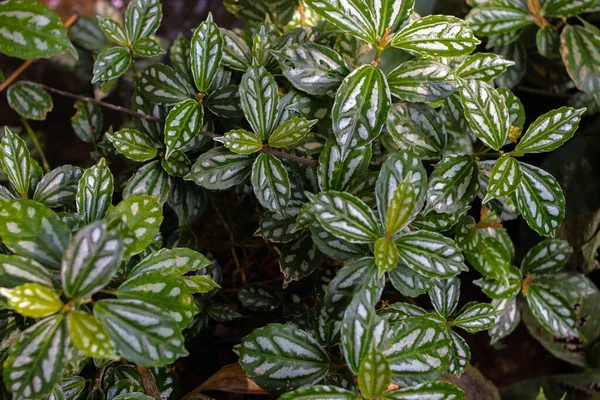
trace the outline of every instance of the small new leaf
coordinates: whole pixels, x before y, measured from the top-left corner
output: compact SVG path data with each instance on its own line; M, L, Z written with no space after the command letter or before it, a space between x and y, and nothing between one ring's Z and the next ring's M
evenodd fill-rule
M278 126L273 132L268 140L269 146L277 148L284 148L292 146L304 138L308 134L310 130L319 120L307 120L304 118L300 118L296 117L289 120Z
M118 360L119 358L115 353L108 333L104 327L97 318L83 311L75 310L69 313L67 317L67 323L69 334L74 345L87 356L100 359Z
M213 140L223 143L226 148L237 154L252 154L258 152L262 147L262 141L255 133L242 129L237 129L225 133L222 137L217 137Z
M112 47L98 54L93 69L93 77L91 83L104 82L118 78L126 72L130 65L132 60L132 56L128 49L118 46Z
M51 289L36 283L27 283L11 289L4 288L0 288L0 294L7 299L8 305L24 317L37 318L42 318L56 313L62 308L63 304L58 295Z
M508 154L504 154L495 162L487 188L486 196L483 200L483 204L494 198L498 198L510 195L518 188L522 178L522 173L519 162Z
M117 151L132 160L140 162L146 161L156 157L158 151L156 147L149 136L135 129L129 128L124 128L112 134L107 133L106 136L115 147Z

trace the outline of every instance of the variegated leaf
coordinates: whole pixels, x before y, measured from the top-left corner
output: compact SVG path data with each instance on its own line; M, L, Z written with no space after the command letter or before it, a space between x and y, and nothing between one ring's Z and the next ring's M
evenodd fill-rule
M158 151L150 137L136 129L128 128L124 128L112 134L107 133L106 136L115 147L117 151L132 160L141 162L149 160L156 157Z
M477 165L473 158L469 155L452 154L444 157L439 163L435 165L434 170L430 177L427 193L427 205L426 210L442 213L454 213L465 208L476 197L479 186Z
M287 171L281 161L272 155L263 153L257 157L252 167L252 171L251 180L254 192L262 206L271 211L281 215L285 214L285 209L290 199L291 195L290 183Z
M280 303L280 299L275 290L268 286L261 284L255 283L242 286L238 292L238 299L243 306L253 311L264 312L271 311L278 307Z
M35 166L25 141L15 134L7 127L5 127L5 132L0 143L0 166L6 175L13 189L20 194L22 198L27 199L32 179L35 174Z
M135 54L141 57L155 57L160 55L166 53L162 48L159 42L154 39L146 37L139 39L133 44L132 49Z
M348 390L336 386L318 385L307 387L305 387L285 393L279 397L279 400L316 400L320 399L337 400L360 400L361 397Z
M503 88L498 88L497 91L504 99L506 104L509 111L509 120L510 126L514 126L522 130L525 122L525 113L523 105L519 99L510 90ZM510 133L510 127L509 130Z
M443 99L449 96L459 86L455 75L451 68L443 64L437 62L426 60L418 60L416 61L408 61L403 63L388 74L387 79L392 96L404 101L417 102L431 102Z
M63 376L63 372L68 360L68 352L70 341L67 331L65 316L59 314L44 319L22 332L16 342L11 346L3 369L5 386L15 398L25 399L40 398L50 393Z
M190 172L184 179L192 181L198 185L210 190L223 190L236 185L242 183L250 173L253 160L253 158L246 155L239 155L231 152L224 147L219 147L210 150L199 157L192 167Z
M489 53L479 53L467 56L455 70L456 75L463 79L472 80L480 80L486 82L498 77L505 72L507 68L515 64L514 61L507 60L500 55Z
M114 190L114 178L103 157L96 165L86 170L85 171L79 181L76 197L77 211L83 216L84 222L89 223L102 218L106 215L111 204Z
M560 32L549 27L539 28L536 35L536 44L538 52L543 56L547 58L554 58L560 54Z
M97 16L98 25L106 37L111 41L124 47L127 47L129 44L129 40L125 31L121 24L113 19L109 18L104 18L101 16Z
M162 169L170 175L178 177L183 177L190 172L192 163L187 156L183 151L180 150L175 152L168 159L164 157L161 161L161 165Z
M451 340L451 345L453 353L452 361L447 372L455 376L461 376L464 372L468 366L471 358L471 352L468 344L465 339L458 334L452 330L448 330L448 334Z
M434 159L442 157L447 141L447 135L445 127L441 118L437 112L432 108L424 104L402 103L392 105L391 111L387 119L386 124L387 130L398 145L402 148L411 149L422 159Z
M103 51L97 57L93 69L93 77L91 83L102 82L106 82L117 78L124 74L128 69L132 61L131 53L125 47L115 46Z
M555 239L546 239L530 249L522 261L521 268L524 274L533 274L538 275L556 273L562 270L570 256L572 249L567 241Z
M145 194L152 196L157 196L162 205L167 200L171 185L171 179L167 172L161 167L161 162L157 160L146 164L137 170L133 176L127 181L123 191L123 199L127 199L133 196Z
M18 57L26 60L37 58L48 58L68 50L76 57L77 52L69 40L67 29L58 15L43 3L30 1L25 2L13 0L0 3L0 42L0 52L12 57Z
M596 4L596 0L548 0L543 3L541 10L542 15L549 17L568 17L580 14L584 12L595 4Z
M399 260L398 251L391 239L386 237L380 237L375 243L373 253L374 251L375 262L381 274L385 273L384 272L393 270L397 265Z
M160 308L137 299L103 299L95 303L94 314L103 324L108 332L117 352L128 360L146 367L170 364L178 358L187 356L189 352L185 350L183 337L176 323L169 314Z
M256 329L243 339L239 348L239 361L246 374L263 389L275 392L289 391L306 385L311 386L322 379L328 371L330 362L327 352L310 334L291 325L275 324L270 324L262 328Z
M573 307L556 289L547 287L544 285L538 285L533 282L526 286L523 290L527 303L533 314L539 323L552 334L558 336L569 336L578 337L577 320Z
M521 181L515 195L518 209L525 219L529 226L539 234L543 236L551 236L560 225L565 216L565 199L560 186L554 177L546 172L529 164L520 163L523 174Z
M25 81L20 81L10 86L7 92L7 100L10 107L23 117L27 119L40 120L46 119L46 114L53 109L53 104L52 97L42 88L33 82Z
M495 309L498 314L498 316L494 324L488 329L492 344L498 341L498 340L507 336L517 327L521 319L521 297L515 296L507 299L497 300L492 300L492 305L494 305Z
M327 95L335 93L349 71L343 58L333 50L325 46L311 42L307 42L302 44L290 46L285 48L280 52L275 54L280 65L284 75L290 82L293 86L302 91L314 95Z
M378 238L379 229L374 214L368 206L355 197L347 193L334 191L329 191L309 196L314 208L314 216L323 228L335 236L352 243L372 243Z
M391 237L405 227L414 213L414 208L417 195L414 185L410 182L406 181L401 181L394 192L387 209L387 214L385 220L385 227L386 237Z
M600 70L598 62L600 58L600 34L597 32L586 27L568 25L562 30L561 37L561 45L560 50L566 69L577 88L594 96L597 103L600 101L598 94L600 90Z
M460 294L460 279L456 277L448 279L436 279L428 293L431 302L434 308L440 316L447 317L452 314L458 305Z
M213 21L210 12L207 18L195 31L191 41L191 66L195 84L197 89L201 92L205 92L209 89L221 62L223 42L219 28Z
M510 255L498 240L492 237L484 237L479 246L474 252L467 252L466 257L470 265L484 276L484 277L501 281L508 284L508 280L510 265Z
M70 337L75 347L82 351L86 356L101 359L107 359L118 360L119 358L115 353L108 333L105 328L98 319L84 311L74 310L67 315L67 324Z
M170 249L162 249L149 255L131 269L128 276L131 277L146 273L160 273L172 275L184 275L190 272L197 271L210 265L211 261L201 254L188 248L174 248Z
M400 389L390 392L385 393L381 400L410 400L414 399L425 400L465 400L465 394L459 387L452 383L443 381L437 381L433 382L429 382L416 385L406 388Z
M538 153L551 151L559 147L572 137L578 128L580 119L586 109L576 109L569 107L562 107L541 116L531 124L516 146L515 151L523 153Z
M10 289L4 287L0 287L0 293L7 301L9 307L13 309L21 315L25 317L36 318L41 318L49 316L56 313L62 309L63 303L55 291L38 283L26 283Z
M415 0L371 0L367 2L372 10L377 29L377 33L381 37L385 34L387 29L391 32L395 32L409 21L411 15L414 11L415 4Z
M102 47L107 44L107 38L99 26L97 20L93 20L85 17L80 17L70 28L69 32L72 42L87 50L94 51L100 51Z
M407 319L414 316L422 316L428 314L425 310L418 306L408 303L397 302L397 303L390 304L378 310L377 313L388 321L389 324L401 323Z
M507 281L490 279L481 279L473 282L475 285L480 286L481 290L489 297L493 299L508 299L516 296L521 289L522 285L521 272L516 266L510 266Z
M78 186L78 182L83 173L81 168L69 165L64 165L51 171L43 177L36 187L34 194L33 199L49 207L59 207L71 203L75 198Z
M383 344L382 352L389 362L392 373L392 381L397 384L408 386L417 382L431 380L438 378L446 371L449 365L452 352L450 342L443 328L437 323L424 316L410 317L403 323L392 325Z
M462 20L456 17L441 15L430 15L416 20L410 23L397 33L392 39L391 44L394 47L399 48L413 54L426 57L449 57L458 56L471 53L480 42L474 35L470 27Z
M481 246L484 239L483 234L476 227L476 220L470 215L464 215L459 221L456 228L456 234L454 239L461 250L470 253L477 252L478 248Z
M199 134L203 124L204 112L202 105L195 100L188 99L176 104L171 110L166 118L165 127L165 144L167 149L166 156L168 158L176 151L183 149L187 145Z
M468 304L460 311L458 316L454 320L454 325L472 333L488 329L493 325L496 319L497 315L492 304L472 302Z
M310 130L319 120L307 120L304 118L300 118L296 117L289 120L278 126L273 132L268 141L270 147L283 148L292 146L304 138L308 134Z
M489 3L491 4L473 8L470 13L466 16L466 21L477 35L488 36L514 32L520 32L521 28L533 22L533 16L528 10L504 4L500 2L496 5L493 1Z
M519 162L508 154L504 154L495 162L487 188L486 195L482 202L485 203L494 198L498 198L507 196L513 193L518 187L522 178L522 173Z
M173 105L194 98L188 83L184 80L180 74L167 65L156 63L150 65L142 72L138 89L145 98L153 103L163 105Z
M381 70L367 64L357 69L345 78L336 94L332 112L333 131L343 154L347 154L353 149L370 143L379 135L384 124L391 104L390 93L386 79Z
M15 254L21 256L35 260L44 266L53 270L59 270L62 255L70 239L70 230L52 210L35 201L29 200L12 200L0 203L0 236L4 245Z
M374 44L378 43L378 28L372 10L367 6L366 2L358 0L334 0L330 1L312 0L307 0L305 4L319 15L339 28L344 32L346 32L368 43Z
M391 373L389 364L385 357L373 345L373 349L366 354L361 363L358 375L358 384L362 395L368 398L377 398L387 391L388 386L391 382Z
M223 143L226 148L237 154L250 154L258 152L262 147L262 141L255 133L242 129L237 129L225 133L223 136L214 138L214 140Z
M427 278L422 275L415 272L411 269L403 265L398 265L393 270L389 271L388 277L395 289L405 296L416 297L430 290L434 281L431 279Z
M162 19L162 6L159 0L133 0L128 5L125 16L125 27L128 39L131 43L135 43L138 39L148 37L154 34L159 27Z
M54 279L50 271L36 261L30 258L23 257L16 255L10 255L0 254L0 287L7 288L13 288L26 283L36 283L51 288L55 287Z
M278 99L278 87L272 75L263 66L251 66L243 76L239 88L242 108L247 119L254 131L262 140L266 140L269 136L274 128Z
M78 137L85 142L92 143L99 139L102 133L103 125L103 116L101 108L96 104L79 100L75 102L74 106L77 111L71 118L71 124Z
M419 229L437 232L444 232L455 226L466 210L466 207L465 209L453 214L438 213L434 211L418 216L411 222L411 226Z
M284 289L291 281L297 281L312 274L321 264L323 256L308 233L295 241L286 245L281 248L280 265L280 269L284 277Z
M252 39L252 62L253 66L262 66L269 70L270 69L269 63L272 57L271 52L273 46L273 40L271 37L273 27L269 22L265 22L258 27Z
M105 222L95 222L80 230L73 238L65 250L61 265L61 277L64 291L69 298L82 299L91 295L108 284L118 268L123 256L123 244L117 232L108 231Z
M234 32L223 28L220 28L224 46L223 47L222 64L234 70L245 71L250 66L252 61L250 49L245 41Z
M235 118L241 116L243 112L241 106L239 88L235 85L225 85L211 92L206 99L206 106L210 112L221 118Z
M477 137L486 145L495 150L499 150L504 144L508 136L509 122L509 112L503 98L499 95L497 91L484 82L476 80L472 80L466 82L462 87L460 92L463 108L470 127Z
M372 150L371 146L363 146L353 150L345 156L343 155L340 147L337 143L333 135L328 137L327 141L324 148L319 155L319 164L317 168L317 178L320 189L324 191L329 190L346 190L353 179L365 174L368 169L368 165L371 160Z
M454 276L467 269L464 263L462 254L456 246L454 241L439 234L434 232L420 231L415 231L403 234L394 240L399 253L399 258L401 263L416 272L428 278L449 278Z
M356 260L369 254L368 246L364 244L351 243L333 234L326 230L316 221L315 221L309 225L312 240L317 246L321 252L330 257L337 260Z
M169 52L169 57L174 70L190 84L194 82L193 76L191 70L191 59L190 55L191 51L190 39L187 38L180 32L177 37L173 42Z

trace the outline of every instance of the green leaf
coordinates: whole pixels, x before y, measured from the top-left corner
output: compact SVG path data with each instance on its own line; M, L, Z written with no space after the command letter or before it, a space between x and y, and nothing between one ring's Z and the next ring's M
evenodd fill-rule
M512 194L518 187L522 178L522 173L519 162L508 154L504 154L495 162L487 188L486 195L482 202L485 203L494 198L501 198Z
M319 155L319 164L317 168L317 177L319 186L321 190L343 190L347 189L353 179L365 174L368 169L368 165L371 160L372 150L371 146L362 146L349 152L347 155L343 155L340 147L337 143L335 138L332 134L328 138L324 148Z
M278 307L280 303L280 299L275 290L266 285L254 283L242 286L238 292L238 299L243 306L253 311L265 312L273 310Z
M279 397L279 400L321 400L325 399L330 400L361 400L361 397L348 390L336 386L314 385L315 386L305 387L288 392Z
M547 58L554 58L560 54L560 32L552 29L548 27L538 29L536 36L536 44L538 52L543 56Z
M379 36L383 36L388 28L392 32L397 31L403 24L407 22L414 10L416 0L384 0L383 2L375 1L368 2L373 12L373 16L377 26Z
M393 270L389 271L388 275L391 282L395 289L406 296L412 297L416 297L428 291L433 284L433 281L415 272L409 268L402 265L398 265Z
M150 38L141 38L134 43L132 47L133 52L137 55L141 57L155 57L160 55L166 53L162 48L159 42L154 39Z
M293 390L306 385L313 385L324 377L328 372L330 361L327 352L310 334L291 325L270 324L262 328L256 329L243 339L239 348L239 361L246 374L263 389L273 392L279 392Z
M478 172L477 164L470 155L451 154L443 157L441 161L435 165L434 170L430 177L427 193L427 205L426 210L442 213L455 213L460 210L462 210L471 203L476 196L479 187Z
M146 161L156 157L158 151L151 138L147 135L135 129L129 128L124 128L112 134L106 132L106 136L115 147L117 151L132 160L140 162Z
M510 255L498 240L492 237L485 237L475 251L466 253L466 257L469 263L479 272L485 277L508 283L508 278L510 266Z
M471 333L489 329L494 323L497 316L493 306L490 304L473 302L468 304L460 311L458 316L454 320L454 324L458 327L463 329Z
M272 75L263 66L253 66L248 68L247 72L243 76L239 88L242 108L247 119L255 133L263 140L267 139L273 130L275 122L278 100L278 87Z
M81 17L69 28L69 34L73 42L83 48L92 51L100 51L102 47L107 44L107 38L100 28L97 21L86 17Z
M67 29L62 22L59 16L42 3L33 1L19 1L11 0L0 3L0 24L2 28L0 36L0 52L12 57L16 57L27 60L37 58L48 58L66 51L77 54L67 35Z
M388 323L393 324L400 323L413 316L421 316L427 314L425 310L418 306L407 303L398 302L391 304L379 309L377 313L388 321Z
M165 144L167 148L166 157L169 158L174 152L182 149L191 142L199 133L203 125L204 111L202 105L195 100L188 99L176 104L171 110L166 118L165 127Z
M551 236L559 226L565 217L565 199L560 186L554 177L541 169L525 163L520 163L523 174L521 182L516 193L516 199L518 210L532 229L542 236Z
M173 105L194 98L191 90L180 74L167 65L156 63L149 66L142 72L138 88L144 97L153 103L163 105Z
M413 213L417 195L413 183L406 181L401 181L394 192L387 209L387 213L385 221L386 236L390 237L398 232L406 226L410 218Z
M53 109L53 104L52 97L42 88L35 83L27 81L20 81L11 85L7 92L7 97L8 103L13 110L26 119L41 120L45 120L47 113Z
M222 28L219 28L223 39L223 44L222 65L235 70L246 71L252 62L251 51L245 41L234 32L230 30Z
M536 275L556 273L562 270L568 260L572 250L567 241L555 239L546 239L531 248L523 259L521 265L521 269L524 274L534 274Z
M71 118L71 124L78 137L85 142L92 143L101 137L103 128L103 116L102 111L99 105L81 100L75 102L74 106L77 111Z
M210 13L207 18L195 31L191 41L191 66L195 84L197 89L201 92L206 92L210 87L220 65L222 54L223 40L220 30L214 22Z
M428 293L431 302L434 308L439 315L445 318L452 314L458 305L460 294L460 279L456 277L448 279L436 279Z
M403 234L396 239L394 241L398 250L400 262L414 271L426 277L433 278L449 278L454 276L467 269L464 263L462 254L451 239L447 238L440 234L434 232L420 231L416 231Z
M69 334L74 345L87 356L95 358L104 359L118 360L119 358L115 353L107 331L99 320L86 312L77 310L73 310L67 316L67 323Z
M83 216L84 222L89 223L105 217L111 205L114 188L114 179L110 170L107 166L104 157L95 165L85 171L79 181L76 197L77 211Z
M451 95L454 90L459 86L453 70L445 65L437 62L426 60L418 60L416 61L406 61L388 74L387 79L390 89L391 95L403 101L418 102L434 102L445 98Z
M223 143L226 148L237 154L252 154L258 152L262 147L262 141L255 133L242 129L236 129L225 133L222 137L217 137L213 140Z
M343 58L333 50L325 46L311 42L307 42L302 44L285 47L281 52L275 53L284 75L293 86L306 93L313 95L329 95L335 93L345 77L350 73Z
M243 112L241 107L240 98L240 94L238 86L234 85L225 85L211 92L206 99L206 106L210 112L221 118L235 118L241 116Z
M327 231L316 221L315 221L309 225L312 239L322 253L337 260L355 260L368 254L369 250L367 246L363 244L359 244L351 243Z
M387 391L388 386L391 381L391 374L390 367L388 362L382 353L373 349L372 351L368 352L361 363L358 376L358 384L362 395L368 398L377 398Z
M142 366L160 366L172 363L178 358L187 356L188 354L184 347L183 337L176 323L168 313L155 306L143 301L135 299L104 299L97 302L94 307L94 314L107 329L118 353L130 361Z
M172 319L178 323L180 329L184 329L190 324L194 317L199 311L195 304L192 294L193 290L183 277L159 272L146 272L148 273L137 274L122 284L117 291L118 298L133 299L137 299L146 303L154 306L169 314Z
M58 207L72 203L75 198L78 186L78 182L83 173L81 168L69 165L63 165L51 171L45 175L37 185L34 194L33 199L40 203L49 207Z
M316 0L306 0L306 5L319 15L343 31L365 41L365 42L374 44L378 43L377 27L374 20L371 9L364 1L356 0L345 1L341 0L333 0L325 2Z
M182 180L176 180L169 194L168 204L176 212L179 222L179 228L185 228L190 227L205 211L208 201L207 195L205 190L190 182L186 182Z
M572 137L578 128L579 122L586 109L576 109L568 107L562 107L541 116L531 124L526 132L520 139L515 149L516 151L524 153L538 153L551 151L559 147Z
M375 306L381 294L383 283L378 279L374 278L366 282L366 285L353 295L353 298L345 312L342 322L341 333L341 348L349 369L354 374L358 375L363 361L368 358L368 354L374 350L378 349L387 331L387 324L386 320L378 317L375 311Z
M31 181L35 173L35 168L25 141L5 127L5 133L0 143L0 166L6 175L14 190L20 194L22 198L27 199Z
M561 295L554 289L541 285L536 285L535 280L527 286L525 296L528 305L536 319L543 327L555 336L571 336L578 337L577 324L577 318L571 304Z
M509 335L518 325L521 319L521 297L515 296L507 299L493 300L492 302L498 315L496 321L488 330L492 344L496 342L500 339Z
M403 323L392 325L383 344L382 352L389 362L392 373L392 382L406 386L416 382L437 379L446 371L450 362L451 352L450 342L443 328L436 322L424 316L410 317Z
M441 381L437 381L435 382L429 382L385 393L382 398L384 400L410 400L414 399L427 400L465 400L465 395L463 391L453 383Z
M345 78L336 94L332 112L333 131L343 154L348 154L352 149L369 144L380 134L385 122L391 104L390 93L386 79L381 70L369 65L365 65L355 70Z
M507 299L516 296L521 289L521 272L516 266L510 266L508 273L507 281L505 280L483 279L472 282L481 287L482 291L489 297L493 299Z
M456 17L441 15L432 15L420 18L410 23L397 33L393 38L391 44L392 46L406 51L412 54L427 57L453 57L471 53L480 42L479 40L475 38L471 29L464 21Z
M401 150L389 156L382 166L377 180L375 193L377 202L377 207L379 215L381 221L386 221L389 206L400 183L404 181L409 182L413 185L416 196L415 204L413 210L413 215L416 215L421 209L424 203L425 199L427 183L427 173L420 160L415 153L409 150Z
M160 203L162 204L167 200L171 185L171 179L167 172L161 167L161 162L157 160L146 164L137 170L135 174L128 180L123 191L123 198L127 199L133 196L145 194L158 197Z
M88 297L109 284L123 257L123 245L117 232L108 231L105 222L96 222L85 227L76 234L66 248L61 267L61 275L64 291L69 298L80 299Z
M541 14L548 17L554 17L558 18L574 16L582 13L595 4L595 0L548 0L543 3L541 10Z
M238 313L231 305L217 303L219 304L213 304L209 306L206 310L207 314L213 319L220 322L230 322L234 320L242 317L242 314Z
M161 166L163 170L172 176L182 177L186 175L190 172L191 168L191 162L187 156L183 151L180 150L173 153L170 158L163 158L161 161ZM176 183L177 181L171 182Z
M483 235L476 227L476 220L470 215L464 215L457 224L455 240L459 248L465 252L471 253L476 252L484 240Z
M279 159L269 154L261 153L256 159L252 167L251 181L255 195L263 207L273 212L283 215L285 214L285 209L290 199L291 194L290 183L288 173L283 164Z
M436 232L443 232L448 230L457 224L466 209L453 214L438 213L434 211L428 213L424 215L418 215L411 223L412 226L418 229L426 230Z
M507 69L509 67L515 65L514 61L507 60L500 55L489 53L477 53L466 57L462 62L455 70L456 75L463 79L472 80L479 80L487 82L502 75Z
M191 59L190 55L191 51L190 46L190 39L187 38L180 32L177 37L173 42L169 52L169 57L174 70L189 83L193 83L193 76L191 70Z
M313 241L310 235L305 235L295 241L286 245L281 248L280 269L284 277L284 289L291 281L297 281L312 274L321 264L323 256L316 245Z
M378 267L381 274L386 271L390 271L394 269L397 265L399 260L398 251L394 243L388 238L384 237L380 237L375 243L374 248L374 255L376 264Z
M422 159L432 159L441 158L447 143L447 134L442 120L437 111L427 105L410 103L399 103L392 106L391 111L386 122L386 128L396 143L402 148L407 149L411 149Z
M0 234L4 245L17 255L32 259L53 270L59 269L63 253L69 241L70 233L68 228L52 210L32 200L11 200L0 204Z
M464 372L469 364L471 357L471 352L468 343L462 337L452 330L448 330L448 334L451 340L451 345L453 353L452 361L447 372L455 376L461 376Z
M70 339L67 333L67 329L64 315L56 315L44 319L22 332L15 344L11 346L3 368L4 378L4 383L15 398L26 399L39 398L50 393L63 376L63 371L67 362L67 355L70 344Z
M268 64L271 59L271 49L273 46L273 41L271 37L272 25L268 22L260 24L252 39L252 62L253 66L262 66L268 69L271 69Z
M98 54L93 69L93 77L91 83L102 82L106 82L117 78L124 74L128 69L132 61L132 57L128 49L118 46L112 47Z
M104 18L101 16L97 16L98 25L106 37L111 41L124 47L128 47L129 43L126 32L120 23L112 19L108 18Z
M80 394L82 393L86 386L86 380L79 376L74 376L63 380L60 385L66 400L73 400L77 399Z
M292 118L277 127L269 138L268 140L269 146L277 148L283 148L292 146L304 138L308 134L310 130L319 120L307 120L304 118Z
M477 35L486 36L496 35L511 32L519 32L521 28L533 22L533 15L525 9L506 4L506 5L501 2L491 2L490 4L473 8L470 13L466 16L466 21Z
M0 254L0 287L7 288L13 288L29 282L36 283L51 288L55 286L53 277L50 271L40 264L32 259L23 257L16 255L10 255Z
M0 294L6 297L9 306L24 317L37 318L42 318L57 313L63 307L63 303L55 292L49 288L36 283L26 283L11 289L0 287Z
M503 97L499 95L497 91L484 82L476 80L472 80L465 83L462 87L460 92L463 108L470 127L478 138L486 145L495 150L499 150L504 144L508 136L509 122L509 112Z
M498 88L497 91L504 99L506 104L509 111L509 120L510 126L515 126L522 130L525 122L525 113L523 105L519 99L510 90L503 88Z
M128 5L125 16L125 26L128 38L131 43L135 43L138 39L148 37L154 34L159 27L162 19L162 7L159 0L133 0Z
M182 275L199 270L211 264L211 261L201 254L188 248L174 248L172 249L162 249L151 254L145 258L132 268L128 276L132 277L140 274L152 272L161 273L171 275Z
M377 239L379 231L375 216L370 208L357 198L347 193L334 191L329 191L309 196L314 208L314 215L323 228L335 236L352 243L372 243Z
M252 164L254 160L247 155L239 155L231 152L224 147L219 147L210 150L200 156L194 164L189 174L184 177L184 179L193 181L198 185L210 190L223 190L242 183L250 173Z
M567 25L562 31L560 52L567 71L577 88L594 96L597 102L599 101L600 81L600 68L598 62L600 55L598 49L600 46L600 34L580 26Z

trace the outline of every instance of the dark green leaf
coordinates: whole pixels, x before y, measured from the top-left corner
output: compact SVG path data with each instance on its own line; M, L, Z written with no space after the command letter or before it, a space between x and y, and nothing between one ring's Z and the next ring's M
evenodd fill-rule
M171 179L167 172L161 167L160 161L156 160L142 166L127 182L123 191L123 198L126 199L132 196L146 194L152 196L157 196L161 204L167 200L171 185Z
M460 293L460 279L455 277L448 279L438 279L434 281L434 283L428 293L431 302L434 308L440 316L447 317L452 314L458 305Z
M113 19L97 16L98 25L106 37L111 41L124 47L127 47L129 43L126 32L125 31L121 24Z
M426 210L442 213L454 213L465 208L476 197L479 186L477 165L473 158L469 155L462 155L452 154L444 156L439 163L435 165L434 170L430 177L427 195L427 205Z
M312 274L321 264L323 256L312 239L310 235L305 235L295 241L286 245L281 248L280 265L280 269L284 277L284 287L291 282L299 280Z
M497 315L494 308L491 304L473 302L468 304L460 311L458 316L454 320L455 325L471 333L476 332L490 328L496 320Z
M114 188L114 178L103 157L96 165L86 170L81 177L79 181L76 197L77 211L83 216L84 222L89 223L101 219L105 217L111 205Z
M27 258L16 255L10 255L0 254L0 287L7 288L13 288L29 282L40 284L51 288L55 286L54 280L50 271L40 264L31 258Z
M91 83L104 82L117 78L124 74L128 69L132 61L132 57L128 49L119 46L115 46L103 51L98 55L94 64L93 73L93 78Z
M491 339L491 343L494 343L500 339L510 334L518 325L521 319L521 298L517 296L506 299L498 300L493 300L491 304L495 306L495 310L499 313L495 323L489 329L489 334Z
M578 337L577 324L577 318L571 304L553 288L549 288L541 285L537 285L534 281L527 286L525 297L530 308L533 314L540 324L552 334L558 336L571 336Z
M461 78L470 80L473 79L480 80L486 82L498 77L504 73L508 67L514 65L514 62L506 59L500 55L489 53L479 53L473 55L467 56L455 70L455 73Z
M115 147L117 151L132 160L141 162L149 160L156 157L158 151L156 147L149 136L135 129L127 128L118 131L112 134L107 133L106 136Z
M263 153L258 156L255 161L252 168L251 182L253 187L254 192L261 205L271 211L281 215L285 215L285 209L291 197L290 183L288 173L280 159L268 154Z
M177 104L170 110L165 122L165 144L167 148L166 157L168 158L176 151L181 150L190 143L199 133L203 125L204 111L202 105L195 100L188 99Z
M141 38L134 43L132 47L133 52L137 55L141 57L155 57L165 53L161 46L159 42L154 39L150 38Z
M429 382L401 389L386 393L382 398L384 400L409 400L413 399L428 400L465 400L465 395L463 391L453 383L440 381Z
M335 386L313 385L315 386L306 387L288 392L279 397L279 400L321 400L325 399L330 400L359 400L362 398L345 389Z
M188 248L175 248L171 249L162 249L149 255L139 263L133 267L128 276L131 277L145 273L154 272L172 275L181 275L201 269L211 264L211 261L201 254Z
M443 99L449 96L457 88L458 84L456 77L452 69L445 65L437 62L425 60L406 61L389 73L387 78L391 94L395 97L403 101L418 102L431 102Z
M238 298L242 304L242 305L251 310L263 312L270 311L278 307L280 302L279 296L277 294L272 288L262 284L251 284L242 286L238 292Z
M506 4L499 2L492 2L487 5L476 7L466 16L466 21L472 28L477 35L488 36L511 32L517 32L526 25L533 22L533 15L526 10Z
M89 143L93 143L101 136L103 127L103 116L101 108L96 104L79 100L75 102L74 106L77 111L71 118L71 124L78 137L85 142Z
M252 61L251 57L251 53L249 48L245 41L234 32L220 27L221 34L224 42L222 60L223 65L235 70L245 71L250 65Z
M525 133L520 139L515 149L516 151L524 153L535 153L548 152L554 150L559 147L572 137L578 128L580 119L586 109L576 109L568 107L562 107L541 116L531 124Z
M125 16L125 26L128 38L131 43L135 43L138 39L148 37L154 34L159 27L162 19L162 6L159 0L133 0L128 5Z
M240 117L243 111L242 110L240 100L240 95L238 86L234 85L225 85L211 92L206 99L207 107L210 112L221 118L233 118Z
M519 162L508 154L503 154L494 164L488 184L485 198L483 199L483 203L487 203L490 199L503 197L511 195L518 187L522 178L522 173Z
M535 274L535 275L556 273L562 270L568 259L572 250L568 242L556 239L546 239L530 249L524 258L521 264L521 269L524 274Z
M52 97L42 88L33 82L25 81L20 81L10 86L7 92L7 100L11 108L24 118L36 120L45 120L47 113L53 109L53 104Z
M186 100L193 98L189 85L184 81L180 74L167 65L156 63L149 66L142 72L138 89L144 97L153 103L164 105L173 105Z
M598 49L600 46L600 34L584 27L568 25L562 30L561 37L561 55L567 71L577 88L594 96L597 102L599 101L600 81L600 68L598 62ZM573 2L570 4L575 4L579 2Z
M0 143L0 166L6 175L14 190L20 194L22 198L26 199L31 185L31 181L35 173L35 166L31 157L25 141L15 134L5 127L5 133Z
M191 66L195 84L197 89L201 92L206 92L210 86L221 62L223 42L223 38L219 29L212 19L210 12L207 18L195 31L190 43L191 47Z
M263 66L254 66L249 68L242 78L239 88L242 108L247 119L256 134L263 140L267 139L273 130L275 121L278 100L278 87L272 75Z

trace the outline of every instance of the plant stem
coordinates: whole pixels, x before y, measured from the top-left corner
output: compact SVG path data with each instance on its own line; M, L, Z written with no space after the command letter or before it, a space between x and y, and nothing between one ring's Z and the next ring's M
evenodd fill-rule
M302 26L306 26L306 21L305 8L303 0L300 0L300 3L298 9L300 16L300 25Z
M19 117L26 131L31 139L34 146L38 152L45 172L48 173L51 169L41 146L38 140L37 136L25 118Z
M136 370L140 375L145 393L150 396L157 400L162 400L160 391L157 386L155 379L151 371L147 368L136 364Z

